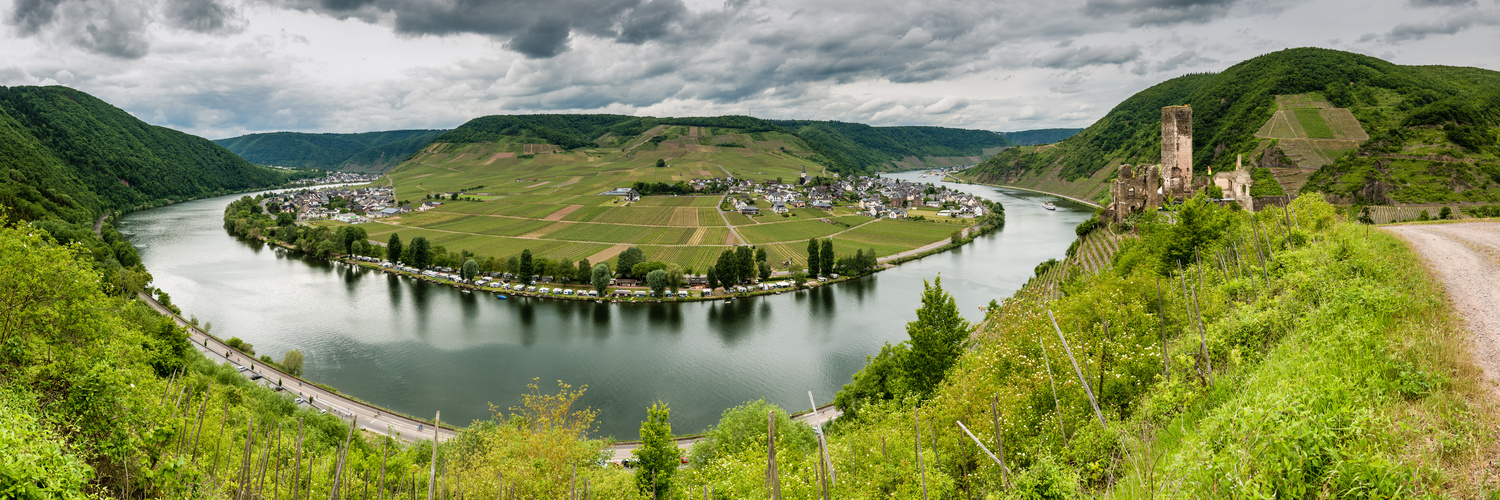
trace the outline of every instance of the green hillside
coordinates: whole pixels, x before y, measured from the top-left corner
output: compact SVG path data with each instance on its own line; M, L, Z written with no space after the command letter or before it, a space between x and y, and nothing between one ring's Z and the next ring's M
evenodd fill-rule
M294 168L372 172L382 172L388 170L406 159L446 131L442 130L397 130L347 134L322 134L287 132L254 134L213 141L253 163Z
M773 123L793 132L804 139L814 151L838 165L853 165L861 171L881 170L887 165L909 157L927 158L932 157L980 157L990 149L1005 147L1011 144L1003 135L988 131L916 126L892 127L874 127L862 124L830 121L779 120Z
M1040 129L1011 132L1000 132L1006 139L1018 146L1023 146L1049 144L1061 141L1076 135L1085 129L1079 128L1056 128L1052 129Z
M208 140L142 122L127 113L85 93L63 87L0 87L0 168L5 170L0 186L0 203L11 218L38 219L51 215L75 223L92 222L94 216L109 211L145 206L238 190L279 185L287 180L286 174L252 165Z
M593 147L624 147L629 139L665 126L696 127L709 130L699 135L714 136L729 133L758 133L779 132L791 135L796 147L810 151L806 158L833 171L848 174L867 173L898 168L898 164L911 158L971 157L975 161L1011 143L1000 134L987 131L919 126L876 127L860 124L830 121L788 120L765 120L742 116L660 118L617 115L551 115L497 115L477 118L435 139L439 143L481 143L496 142L552 145L565 150Z
M1159 160L1161 106L1191 104L1194 114L1194 163L1197 171L1232 169L1237 153L1261 166L1279 166L1276 141L1255 136L1280 108L1277 97L1310 94L1327 97L1335 107L1350 108L1382 152L1468 158L1468 166L1493 159L1495 126L1500 123L1500 73L1480 69L1431 66L1401 66L1368 56L1324 49L1302 48L1272 53L1241 62L1220 73L1186 75L1155 85L1122 102L1092 126L1055 146L1007 149L964 175L979 182L1041 185L1048 182L1070 185L1098 200L1111 173L1105 167L1121 164L1153 163ZM1306 190L1326 190L1349 197L1375 183L1393 184L1381 193L1413 183L1422 184L1407 197L1414 200L1430 197L1431 177L1455 169L1426 164L1401 179L1378 161L1348 161L1334 166L1308 183ZM1443 126L1455 132L1418 133ZM1364 155L1378 151L1364 146Z
M869 252L878 257L888 257L949 238L978 220L939 216L937 207L911 207L910 214L926 220L902 220L867 217L854 195L838 188L833 210L794 206L785 214L772 213L773 204L748 186L739 186L733 197L757 202L765 214L754 218L743 215L724 194L730 178L759 185L772 180L797 185L805 171L809 185L829 186L835 182L834 170L817 162L822 156L798 135L760 120L743 117L648 119L602 115L542 115L534 117L484 117L459 127L390 172L378 183L392 185L397 199L412 206L434 198L444 205L362 224L369 238L383 242L395 234L405 242L421 236L450 253L463 252L501 260L527 251L553 262L611 262L631 245L639 248L648 261L660 261L702 271L715 264L719 254L738 245L755 245L771 253L770 268L778 272L804 267L808 238L829 238L843 253ZM623 187L635 187L649 196L634 202L604 192ZM594 146L564 150L558 144L578 144L592 136Z

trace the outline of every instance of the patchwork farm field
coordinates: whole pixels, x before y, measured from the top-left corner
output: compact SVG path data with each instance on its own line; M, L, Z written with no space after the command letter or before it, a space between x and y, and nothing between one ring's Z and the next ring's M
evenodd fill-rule
M511 137L491 143L435 143L416 154L376 183L393 186L401 204L442 203L423 210L365 224L370 240L384 242L394 233L407 243L419 235L450 252L469 251L480 257L509 258L529 249L536 257L615 263L617 254L633 245L642 249L646 259L676 263L700 273L715 263L719 254L736 243L764 246L776 271L805 267L806 239L833 237L838 254L871 249L885 256L947 239L961 225L918 223L853 215L858 207L837 207L831 211L807 208L795 209L789 218L769 212L770 204L761 198L758 204L767 214L755 217L719 210L726 198L722 193L676 194L696 180L724 183L733 180L796 182L801 175L829 175L822 166L810 160L814 153L795 136L776 132L745 133L732 129L659 125L636 137L605 136L596 141L598 146L568 150ZM633 201L608 191L633 187L643 182L666 194L647 195ZM758 200L755 193L738 193Z

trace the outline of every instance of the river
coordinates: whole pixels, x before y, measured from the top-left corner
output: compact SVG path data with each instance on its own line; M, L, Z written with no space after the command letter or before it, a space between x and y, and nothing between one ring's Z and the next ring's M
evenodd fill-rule
M811 290L734 301L675 304L614 304L538 299L497 300L490 294L461 294L456 289L306 258L271 246L234 239L222 227L222 209L238 195L192 201L126 215L116 227L136 245L155 282L187 314L212 324L212 333L221 338L239 337L275 359L294 347L306 354L305 377L377 405L423 417L442 410L445 420L461 424L492 417L491 404L503 412L516 405L535 378L543 393L555 393L557 380L588 388L580 403L599 411L595 435L635 440L648 406L659 399L669 404L675 434L698 432L716 423L722 410L760 397L794 411L808 408L808 390L823 404L886 342L905 341L904 323L914 320L924 281L938 276L971 322L982 318L978 306L1008 296L1024 284L1040 261L1061 257L1074 238L1073 228L1092 214L1092 208L1044 194L982 186L941 183L1004 203L1007 225L956 250L933 255L856 281ZM937 179L904 172L888 176L926 182ZM1056 202L1056 212L1040 208L1044 200Z

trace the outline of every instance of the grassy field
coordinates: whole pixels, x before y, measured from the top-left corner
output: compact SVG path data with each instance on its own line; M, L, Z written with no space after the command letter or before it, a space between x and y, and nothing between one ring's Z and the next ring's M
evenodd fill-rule
M641 182L670 184L698 179L796 180L801 174L824 175L823 167L807 159L813 154L794 136L775 132L743 133L732 129L659 125L638 137L603 137L597 147L569 151L507 138L495 143L436 144L425 149L377 182L394 186L398 201L410 204L441 200L443 205L366 225L372 240L384 241L397 232L405 242L420 235L450 251L468 250L482 257L510 257L530 248L534 255L553 259L608 258L611 265L624 244L639 246L650 260L674 262L701 270L711 265L730 240L730 226L737 227L746 244L767 244L775 269L803 266L806 239L839 234L835 246L841 252L873 248L884 256L946 239L958 226L882 221L854 232L850 229L873 220L843 206L834 210L796 209L790 217L769 213L769 204L761 201L764 216L754 217L719 210L723 195L679 196L648 196L634 202L601 193ZM452 192L473 200L451 200Z
M738 232L751 243L757 244L762 243L788 242L813 238L822 238L847 229L841 225L815 220L795 220L790 222L781 222L741 227Z
M1296 119L1300 123L1308 138L1317 139L1334 139L1335 135L1323 117L1320 109L1314 108L1300 108L1295 110Z
M951 224L939 222L924 222L884 219L875 223L863 225L842 234L842 239L878 244L915 248L951 237L952 233L963 229L966 225Z

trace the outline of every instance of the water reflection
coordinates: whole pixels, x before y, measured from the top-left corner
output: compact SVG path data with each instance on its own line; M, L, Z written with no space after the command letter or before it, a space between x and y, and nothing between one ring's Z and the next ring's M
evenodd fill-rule
M658 399L672 404L674 429L693 433L713 424L723 409L762 397L788 408L805 407L808 389L825 398L838 390L883 343L905 340L904 324L914 318L924 280L943 272L945 285L969 319L978 319L977 306L1007 295L1025 282L1038 262L1061 256L1073 238L1073 227L1093 212L1059 200L1055 214L1039 208L1046 196L971 186L958 186L1004 202L1008 210L1008 227L958 250L910 262L867 279L757 298L686 303L617 304L514 298L496 301L490 293L461 294L452 288L386 274L383 280L366 274L374 271L343 267L336 273L328 263L277 247L242 241L228 236L219 220L225 205L238 196L196 201L130 214L116 226L137 245L156 282L185 311L214 323L216 335L241 337L274 358L295 347L308 355L307 375L365 400L426 416L438 409L458 423L488 416L487 401L508 409L534 378L591 386L582 403L600 411L599 434L634 439L645 408Z

